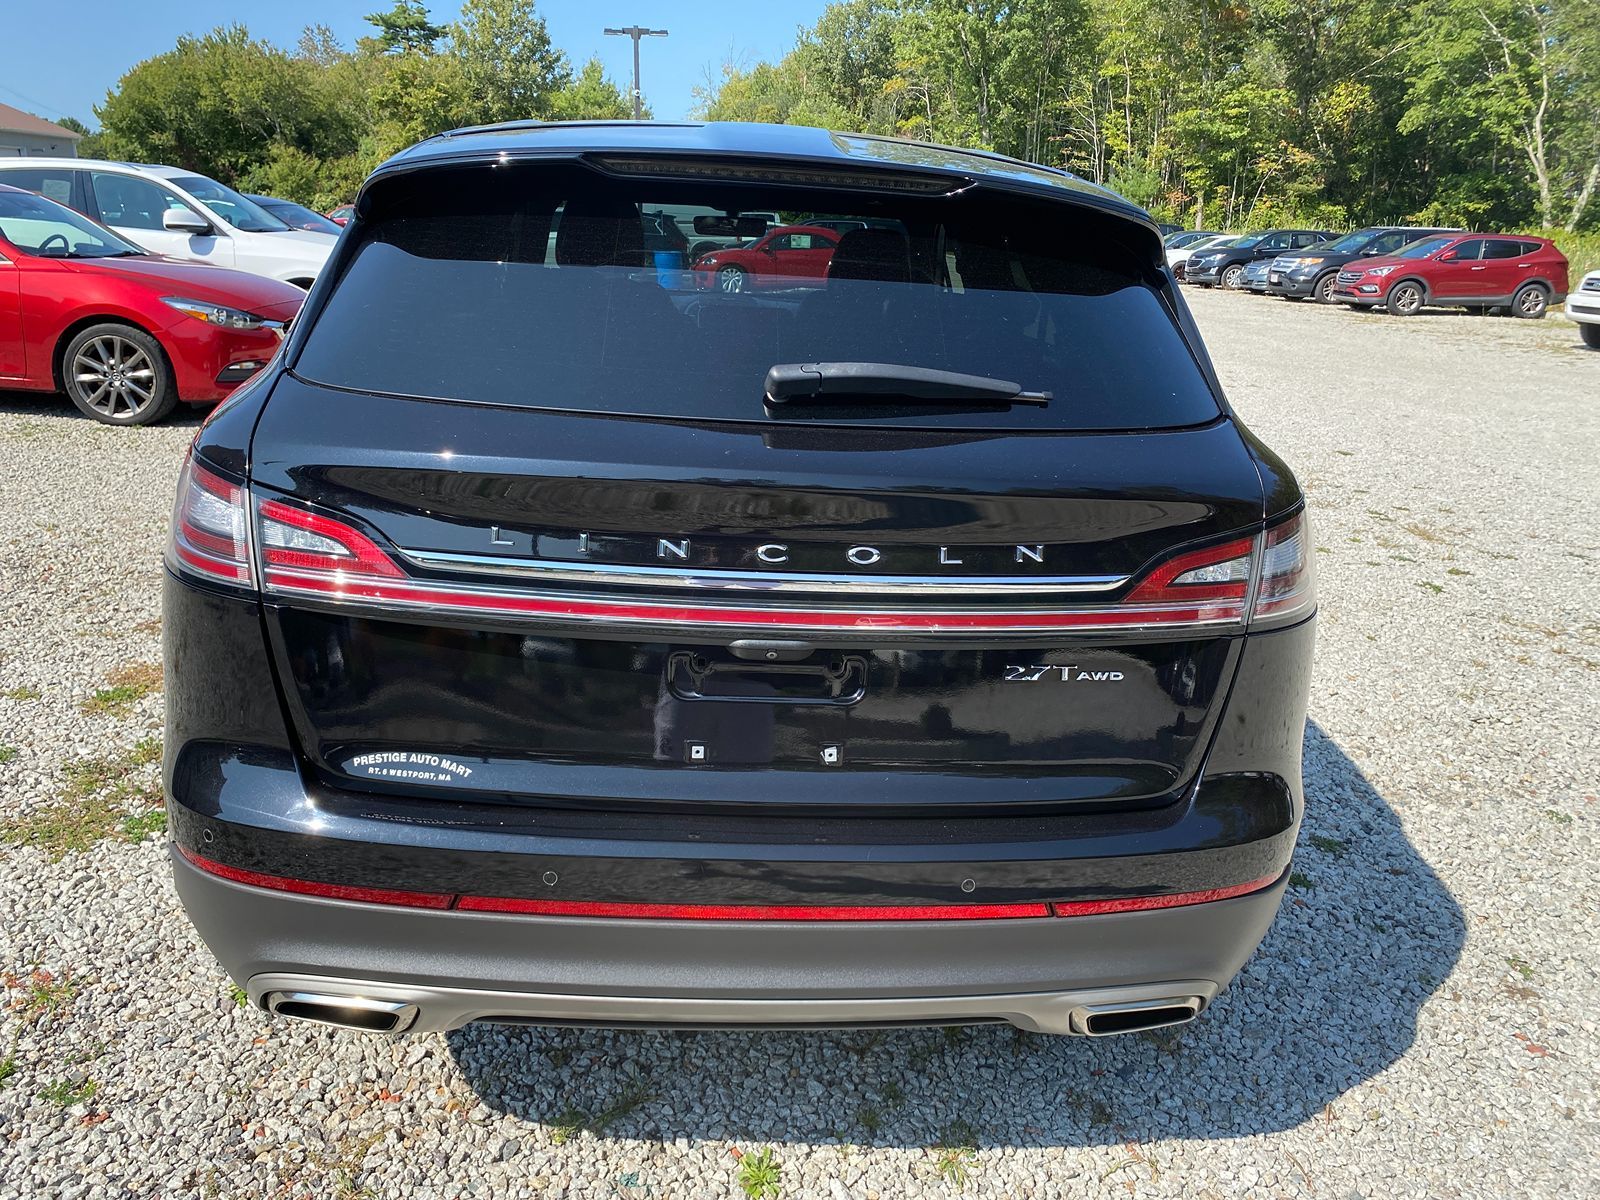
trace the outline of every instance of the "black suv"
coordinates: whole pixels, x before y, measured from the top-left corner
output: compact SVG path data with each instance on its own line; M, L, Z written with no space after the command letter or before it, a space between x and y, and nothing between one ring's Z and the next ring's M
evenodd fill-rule
M1300 229L1278 229L1240 237L1226 245L1191 255L1186 264L1185 281L1205 287L1220 286L1231 289L1239 288L1246 265L1254 261L1274 257L1287 251L1303 249L1339 236L1329 231Z
M1270 265L1266 282L1267 293L1297 299L1312 297L1322 302L1331 302L1333 289L1339 270L1347 264L1360 258L1390 255L1414 241L1451 231L1425 227L1378 226L1360 229L1302 253L1284 253L1274 258Z
M1053 1033L1109 1034L1190 1020L1239 971L1278 909L1302 808L1301 751L1316 602L1302 496L1289 470L1232 415L1143 211L1067 174L990 155L793 127L619 124L493 126L438 136L378 168L279 356L199 430L179 483L165 582L166 763L177 888L200 934L255 1004L278 1014L364 1030L445 1030L472 1021L780 1027L1002 1021ZM647 215L675 208L860 219L831 249L744 293L724 294L653 261Z

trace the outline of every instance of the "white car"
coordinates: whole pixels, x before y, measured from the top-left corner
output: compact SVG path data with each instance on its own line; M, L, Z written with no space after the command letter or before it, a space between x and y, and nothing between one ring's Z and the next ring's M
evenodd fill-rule
M1166 257L1169 267L1176 271L1196 252L1205 249L1216 247L1233 240L1236 235L1223 234L1197 240L1178 248L1167 250Z
M0 182L32 191L84 213L147 250L171 258L229 267L308 288L338 240L333 235L294 229L246 197L214 180L179 168L75 159L32 157L0 160Z
M1568 293L1564 314L1579 325L1579 330L1585 344L1592 349L1600 350L1600 270L1587 273L1578 285Z

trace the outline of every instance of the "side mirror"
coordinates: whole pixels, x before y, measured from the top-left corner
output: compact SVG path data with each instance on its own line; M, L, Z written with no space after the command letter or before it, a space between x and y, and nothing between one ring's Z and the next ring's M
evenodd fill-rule
M202 236L213 232L211 223L191 210L184 208L169 208L164 211L162 218L163 228L172 232Z
M1360 255L1368 257L1378 256L1385 252L1370 246L1360 250Z
M1451 263L1459 260L1459 256L1456 251L1452 250L1445 253L1439 257L1438 261L1442 263Z

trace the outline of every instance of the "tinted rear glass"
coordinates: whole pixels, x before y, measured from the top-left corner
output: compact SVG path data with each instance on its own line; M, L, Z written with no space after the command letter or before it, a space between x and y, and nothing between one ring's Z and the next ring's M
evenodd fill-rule
M964 428L1115 429L1195 425L1216 418L1219 407L1155 288L1160 277L1124 240L1146 236L1124 223L1075 208L972 190L952 197L813 191L720 181L695 184L612 178L575 164L428 172L377 190L353 254L294 365L306 380L366 391L542 408L764 422L764 377L777 363L882 362L1001 378L1053 395L1048 407L845 403L785 408L780 418Z

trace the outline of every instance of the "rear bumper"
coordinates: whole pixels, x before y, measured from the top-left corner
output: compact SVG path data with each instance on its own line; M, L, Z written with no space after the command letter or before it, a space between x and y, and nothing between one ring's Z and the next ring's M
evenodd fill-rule
M1112 989L1123 1002L1189 996L1201 1007L1234 975L1262 937L1278 906L1302 811L1300 755L1315 621L1245 638L1230 694L1198 786L1165 805L996 815L808 815L755 804L737 812L700 810L686 803L640 810L553 797L543 802L382 794L333 786L313 775L287 735L255 606L167 578L167 787L171 833L178 849L241 873L319 884L320 896L240 884L174 855L177 889L198 931L229 974L259 1002L271 991L398 997L420 1010L414 1029L446 1028L480 1018L625 1024L858 1024L1008 1020L1025 1027L1064 1032L1073 1012ZM1080 905L1079 915L915 920L747 920L466 911L464 896L600 903L748 906ZM1226 889L1268 878L1278 882L1234 898L1142 911L1104 911L1122 901ZM328 886L440 894L440 909L328 897Z
M1234 975L1259 943L1278 908L1285 881L1244 897L1168 910L1056 919L913 922L725 922L516 917L454 911L420 911L262 891L210 876L174 855L177 889L202 937L259 1006L275 993L301 992L402 1002L418 1009L405 1028L418 1031L451 1029L479 1019L561 1024L802 1027L1003 1021L1042 1033L1083 1033L1082 1013L1088 1006L1189 998L1201 1010Z

